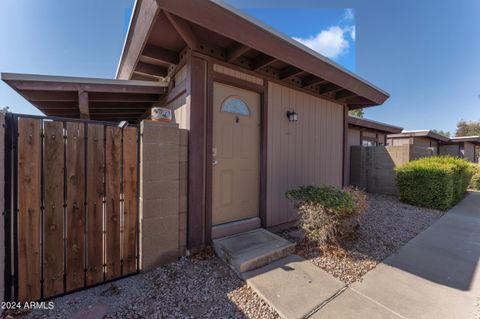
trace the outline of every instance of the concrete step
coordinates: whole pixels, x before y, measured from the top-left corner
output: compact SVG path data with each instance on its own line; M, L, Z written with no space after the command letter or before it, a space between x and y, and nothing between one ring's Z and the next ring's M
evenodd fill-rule
M254 230L234 235L213 240L213 247L217 255L222 259L241 277L242 273L261 267L291 254L294 252L295 244L288 241L264 229L259 228Z

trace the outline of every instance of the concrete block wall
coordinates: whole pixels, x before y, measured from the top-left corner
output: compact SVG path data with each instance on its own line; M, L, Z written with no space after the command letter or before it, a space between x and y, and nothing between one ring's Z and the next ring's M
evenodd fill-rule
M142 270L147 271L175 260L185 252L186 232L186 181L185 164L187 156L185 154L188 142L185 137L185 132L179 129L177 124L173 124L148 121L142 121L141 126L142 138L141 142L140 167L140 183L141 253L141 262Z
M180 139L180 144L179 167L179 251L180 255L186 255L187 237L187 229L188 197L188 130L184 129L179 129Z
M439 150L440 155L449 155L458 157L460 155L460 151L458 143L453 145L441 145L439 149Z
M379 146L373 147L351 146L351 167L350 180L352 185L362 188L371 193L375 193L396 195L397 193L395 178L395 168L412 160L433 155L431 148L425 147L421 147L410 144L396 146Z

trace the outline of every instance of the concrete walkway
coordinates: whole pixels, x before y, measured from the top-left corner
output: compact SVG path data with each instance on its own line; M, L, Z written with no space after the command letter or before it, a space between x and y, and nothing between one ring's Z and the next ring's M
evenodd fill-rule
M312 318L433 318L438 319L445 318L477 318L480 313L480 274L478 276L480 251L480 193L472 193L426 230L413 239L396 254L391 256L364 277L362 282L355 283L313 314Z
M243 277L252 288L284 318L353 318L357 319L404 318L410 319L423 318L441 319L460 318L471 319L480 317L480 275L478 275L480 250L480 193L471 193L459 204L453 208L436 222L400 249L397 254L392 255L365 276L362 282L355 283L348 287L318 267L298 256L292 255L252 271L244 273Z

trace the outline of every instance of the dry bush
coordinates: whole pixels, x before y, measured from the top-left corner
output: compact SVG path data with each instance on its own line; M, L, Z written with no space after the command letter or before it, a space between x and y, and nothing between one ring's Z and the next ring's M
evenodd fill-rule
M368 209L368 202L366 194L362 191L356 188L349 187L344 189L339 189L328 186L305 186L289 191L286 195L289 199L293 200L297 209L299 216L299 225L304 234L304 236L308 241L320 244L328 242L334 242L337 238L351 235L359 226L359 219Z

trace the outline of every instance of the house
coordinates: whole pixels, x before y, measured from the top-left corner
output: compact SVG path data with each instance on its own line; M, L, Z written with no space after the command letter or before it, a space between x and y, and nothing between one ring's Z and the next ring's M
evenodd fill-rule
M345 184L349 185L350 175L350 155L352 146L385 146L387 143L387 134L397 134L402 132L402 128L388 124L368 119L358 117L349 115L348 118L348 137L346 158L347 164L347 172L345 175Z
M348 145L375 146L387 145L387 134L397 134L402 132L403 128L396 126L376 121L369 119L362 118L350 115L348 118Z
M480 146L480 136L465 136L461 137L453 137L446 143L441 145L439 153L441 155L450 155L463 158L475 163L479 162L478 161L478 146Z
M411 131L403 131L397 134L389 134L387 137L387 145L394 146L398 146L402 145L409 144L420 147L430 148L432 152L432 155L438 155L440 146L450 141L451 140L447 137L437 133L431 130L413 130Z
M350 124L348 110L380 105L389 97L387 93L314 51L225 4L213 1L137 0L119 63L115 80L16 74L3 74L3 80L47 115L100 120L139 122L147 117L152 106L171 108L179 127L189 130L188 153L188 183L187 246L192 249L204 246L213 238L260 227L271 228L284 226L296 219L295 209L285 196L286 191L299 185L316 184L343 185L348 171L347 155L350 125L360 127L358 119ZM365 142L373 134L378 138L392 131L385 125L370 121L361 129Z

